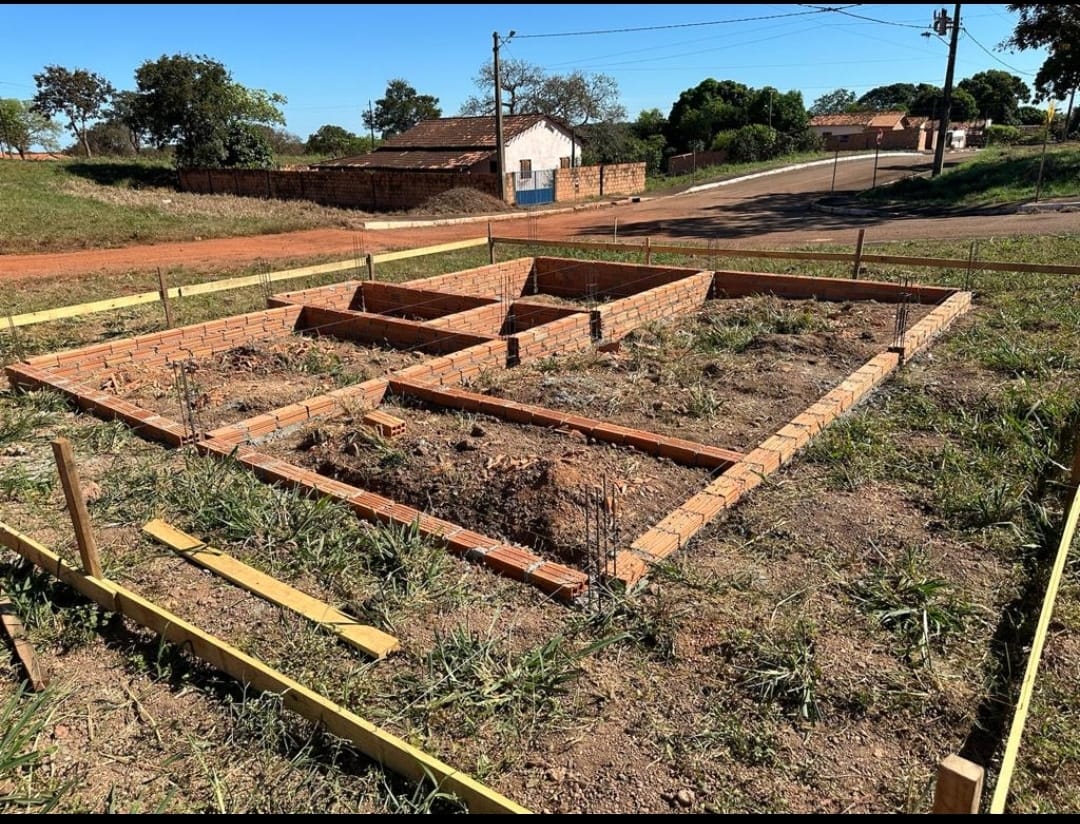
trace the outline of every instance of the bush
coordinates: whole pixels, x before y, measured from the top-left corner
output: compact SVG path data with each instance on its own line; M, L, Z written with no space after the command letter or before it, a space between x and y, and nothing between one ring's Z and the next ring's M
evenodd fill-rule
M739 128L733 135L727 148L730 160L737 163L747 163L767 160L779 155L778 135L777 131L763 124L752 124Z
M1024 133L1018 128L1014 126L992 125L987 129L986 140L986 145L1014 145L1020 142L1024 138Z

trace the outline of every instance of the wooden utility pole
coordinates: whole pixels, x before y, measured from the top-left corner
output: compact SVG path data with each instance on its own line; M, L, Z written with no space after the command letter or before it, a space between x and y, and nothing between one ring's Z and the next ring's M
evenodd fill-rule
M939 124L938 137L931 176L935 177L941 174L943 169L945 141L950 122L954 73L960 23L961 3L955 4L953 17L950 21L942 10L942 16L935 21L935 30L940 34L944 33L945 27L951 26L951 34L945 82L943 93L943 110Z
M498 31L492 33L493 41L493 65L495 108L496 152L497 156L498 192L501 200L506 201L505 180L505 150L503 130L503 121L500 62L499 58L500 40ZM514 36L515 32L511 31L507 39Z

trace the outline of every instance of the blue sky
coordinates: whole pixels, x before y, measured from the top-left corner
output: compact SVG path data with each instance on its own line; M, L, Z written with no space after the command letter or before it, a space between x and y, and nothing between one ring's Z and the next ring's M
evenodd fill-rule
M482 63L491 59L492 32L518 32L503 48L504 55L536 63L555 73L578 69L609 74L617 80L629 116L656 106L666 114L681 91L708 77L801 92L807 106L824 93L843 86L858 93L893 82L943 84L948 46L941 38L920 36L940 5L856 4L844 8L874 21L793 4L709 5L542 5L505 3L494 5L108 5L3 5L1 18L5 29L0 57L0 96L28 98L34 94L33 74L49 63L95 70L121 88L133 88L133 71L143 61L178 52L210 56L225 64L239 83L285 94L287 128L304 138L326 122L361 132L360 114L369 99L380 98L389 79L402 76L421 92L438 96L445 115L453 114L474 88L472 81ZM989 68L1008 69L1030 84L1044 56L1042 52L1009 53L996 48L1012 31L1016 18L1002 5L965 4L955 79ZM557 37L525 37L529 35L661 26L670 28Z

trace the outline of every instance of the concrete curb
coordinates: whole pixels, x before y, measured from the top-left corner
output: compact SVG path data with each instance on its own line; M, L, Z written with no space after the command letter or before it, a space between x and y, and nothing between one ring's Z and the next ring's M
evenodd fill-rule
M695 186L673 196L685 195L772 175L840 162L851 162L855 161L873 159L873 154L860 155L795 164L761 172ZM920 152L881 152L878 157L905 157L922 154Z
M626 203L650 199L636 196L628 196L615 200L589 203L559 208L519 212L488 214L451 218L444 218L405 220L381 220L365 221L361 227L366 230L380 230L418 228L436 226L457 225L515 220L527 218L533 215L556 215L609 207Z
M1066 202L1035 202L1024 204L1018 207L1017 214L1036 214L1050 212L1067 212L1080 211L1080 201L1068 201Z

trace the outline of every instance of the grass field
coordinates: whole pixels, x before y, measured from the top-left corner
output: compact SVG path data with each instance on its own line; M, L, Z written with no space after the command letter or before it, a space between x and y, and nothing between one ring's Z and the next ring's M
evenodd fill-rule
M925 356L908 367L654 575L652 586L593 612L575 613L445 555L406 532L370 529L343 511L256 483L243 471L141 441L122 427L73 413L49 394L0 394L0 518L65 551L71 544L47 442L62 434L74 440L84 478L98 489L90 508L110 573L540 811L655 809L684 789L694 811L926 811L935 761L959 749L994 770L1062 514L1063 481L1080 415L1080 285L1075 278L975 272L976 308ZM0 660L0 722L13 731L0 751L0 806L68 811L425 811L453 805L428 789L403 786L285 712L274 697L245 695L179 651L103 616L45 576L9 562L0 572L56 682L39 700L16 693L14 667ZM186 571L139 535L138 527L151 516L164 516L225 550L333 599L353 601L400 634L404 656L373 667L344 654L335 644ZM1011 810L1067 813L1080 807L1080 702L1074 685L1080 652L1080 564L1069 564L1024 740ZM162 328L161 307L151 306L0 334L0 360ZM1050 263L1080 260L1080 235L996 239L979 243L979 258ZM619 370L680 374L679 336L657 328L630 346ZM266 295L258 288L178 301L181 322L190 323L260 307ZM741 350L775 339L782 325L765 315L697 341L722 359L734 340ZM381 266L378 278L393 281L480 265L485 249ZM20 311L76 301L69 282L45 280L20 297ZM967 272L885 267L866 276L961 285ZM777 262L657 256L656 263L778 272ZM967 242L889 244L890 254L966 258ZM848 278L848 265L792 264L785 271ZM574 381L579 364L545 363L542 379ZM704 414L723 415L720 388ZM283 290L342 278L332 276L279 286ZM212 276L176 271L175 282ZM90 279L75 288L93 295Z

